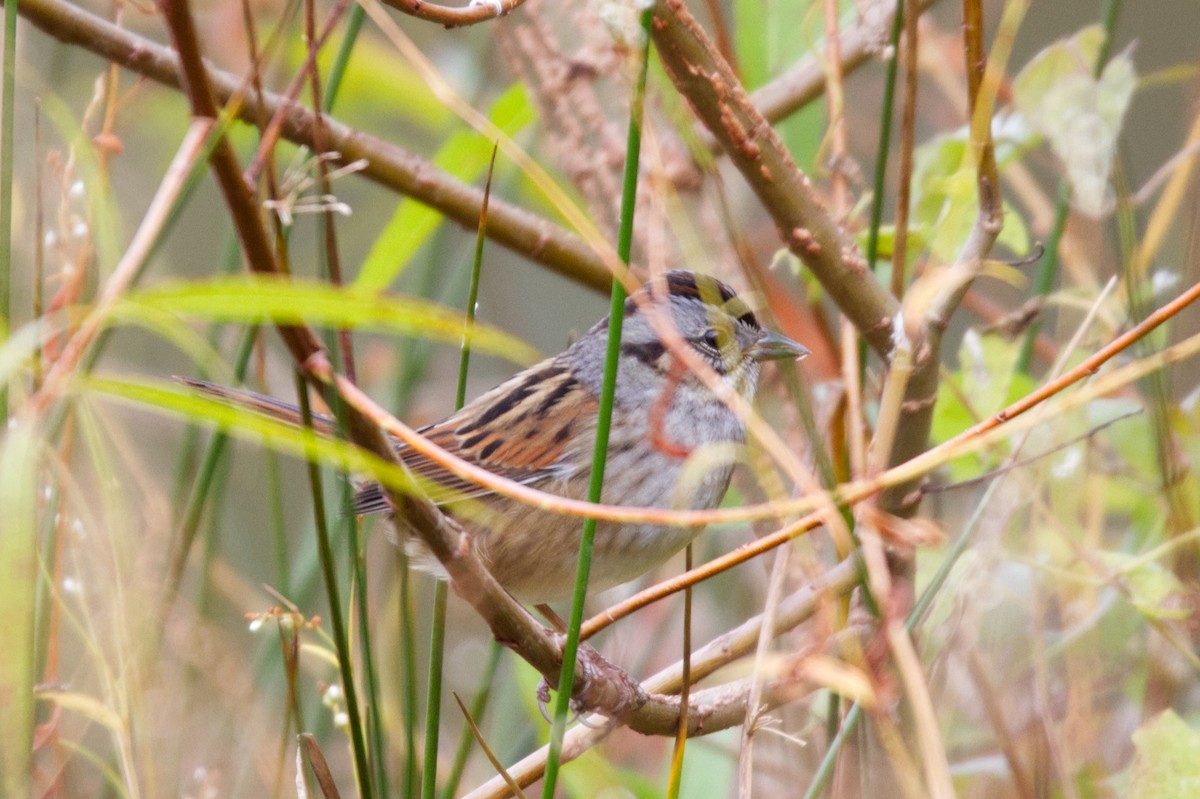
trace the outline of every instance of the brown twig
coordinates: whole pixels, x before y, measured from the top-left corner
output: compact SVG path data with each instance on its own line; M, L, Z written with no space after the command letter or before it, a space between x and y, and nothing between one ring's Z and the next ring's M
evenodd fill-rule
M350 4L349 0L338 0L331 11L320 34L315 33L315 25L308 24L311 14L306 8L306 37L309 44L305 62L293 77L283 95L283 102L275 109L268 123L261 131L259 145L243 177L249 185L254 185L268 160L272 157L281 132L284 117L288 108L294 105L306 78L316 81L319 71L316 62L317 56ZM314 97L313 150L319 154L326 151L320 149L319 137L324 127L320 113L319 92ZM254 86L259 98L263 97L258 67L256 63L254 69Z
M472 0L464 7L449 7L421 0L382 0L385 4L408 15L427 21L438 23L449 29L477 24L507 15L523 4L526 0Z
M340 153L340 164L365 159L367 164L363 174L378 183L420 201L474 231L483 201L481 190L461 182L421 158L393 144L356 130L326 115L324 119L328 149ZM66 43L76 45L164 85L180 88L178 59L172 50L118 27L63 0L30 0L20 3L19 13L40 29ZM490 202L488 236L495 242L594 289L607 291L612 279L603 259L578 237L544 218L494 197ZM282 135L290 141L313 147L314 113L271 92L260 97L251 90L238 111L239 117L254 124L259 102L271 114L284 109ZM217 99L223 103L243 89L243 81L227 73L204 65L207 81Z
M927 307L906 309L919 319L897 320L897 333L903 332L911 351L912 374L889 371L888 382L903 381L901 416L896 438L880 449L889 453L886 463L889 467L908 461L927 449L938 383L940 343L950 317L982 268L985 258L999 235L1003 219L991 131L992 111L998 83L1007 62L1008 44L1003 35L1011 33L1012 18L1007 11L994 46L995 58L990 62L984 57L982 15L978 0L964 0L963 44L968 75L971 145L975 158L979 211L976 221L954 264L941 276ZM904 518L915 513L921 498L917 480L890 487L879 499L882 509ZM909 553L892 552L893 575L907 583L911 578L913 566ZM910 326L911 330L899 331L902 325Z

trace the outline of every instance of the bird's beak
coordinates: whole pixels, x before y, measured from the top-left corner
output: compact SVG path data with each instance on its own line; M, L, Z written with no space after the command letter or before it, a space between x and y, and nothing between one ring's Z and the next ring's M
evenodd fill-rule
M750 357L759 362L771 360L801 359L810 354L808 348L789 338L779 333L768 330L751 346L749 353Z

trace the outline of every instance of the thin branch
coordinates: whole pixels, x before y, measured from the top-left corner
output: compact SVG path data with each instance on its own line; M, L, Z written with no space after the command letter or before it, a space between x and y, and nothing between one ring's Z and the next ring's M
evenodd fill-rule
M452 7L440 5L422 0L381 0L384 4L413 17L440 24L449 29L482 23L507 15L523 4L526 0L472 0L464 7Z
M482 190L463 183L419 157L391 143L352 128L327 115L323 117L327 148L340 154L338 163L347 164L363 158L368 164L363 174L377 183L424 203L471 230L475 230L483 201ZM159 83L179 89L178 59L172 49L122 29L63 0L29 0L19 3L19 12L32 24L60 41L78 46ZM492 198L489 210L488 236L495 242L591 288L607 291L612 278L601 257L579 238L558 225L513 204ZM271 92L260 97L237 77L205 65L207 80L218 102L224 103L242 91L248 100L238 108L239 119L255 124L260 103L268 114L284 111L282 134L287 140L316 149L313 137L315 115L308 109Z
M941 338L951 316L983 267L984 260L1000 233L1003 219L991 129L992 113L997 90L1007 63L1014 35L1028 3L1020 1L1007 4L996 34L990 60L984 56L981 7L978 0L964 0L964 49L968 79L971 151L976 171L979 213L955 263L941 277L927 308L910 308L922 318L908 321L912 329L905 333L913 338L912 373L890 372L887 381L900 380L904 388L899 433L887 447L887 466L905 463L927 449L938 385L938 372ZM901 517L914 514L922 497L916 481L896 485L882 495L880 502L882 509ZM911 576L913 565L906 554L896 552L892 564L898 576ZM907 322L897 319L897 327Z

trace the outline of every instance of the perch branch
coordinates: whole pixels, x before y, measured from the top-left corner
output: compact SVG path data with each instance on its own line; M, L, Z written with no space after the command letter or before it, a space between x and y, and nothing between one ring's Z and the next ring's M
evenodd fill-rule
M795 628L813 616L824 601L845 595L858 584L858 565L853 555L827 571L814 583L796 591L781 601L774 614L771 634L776 637ZM765 619L760 615L748 620L693 652L690 659L691 682L697 681L711 675L724 666L752 652L757 643ZM563 760L573 759L604 738L611 730L600 717L593 717L570 731L564 741ZM651 695L678 693L682 685L683 662L679 661L643 681L641 688ZM510 768L508 772L524 786L540 777L547 752L544 746ZM502 782L495 779L468 795L472 799L506 796ZM700 734L713 733L725 727L717 727L717 719L711 716L705 720ZM731 718L727 726L739 725L741 718ZM670 724L669 717L653 722L658 725ZM714 694L705 694L701 700L710 700ZM691 713L695 712L699 705L692 705ZM643 733L651 730L637 729Z
M447 569L455 588L484 618L494 635L549 678L556 678L562 653L557 639L528 613L497 582L478 559L466 534L444 515L426 497L395 491L389 495L396 508L397 518L409 525ZM320 342L311 329L302 325L280 325L276 326L298 366L314 384L337 391L345 398L347 430L354 442L387 461L396 462L395 451L372 418L358 410L367 400L350 381L335 373ZM242 178L242 170L228 138L223 135L214 143L211 158L212 168L239 235L248 264L253 271L270 274L280 271L254 198ZM217 107L208 83L188 5L180 0L174 0L161 6L180 57L180 80L188 97L193 116L200 120L216 119ZM641 703L642 697L635 684L593 651L581 652L575 694L586 706L605 709L614 717Z

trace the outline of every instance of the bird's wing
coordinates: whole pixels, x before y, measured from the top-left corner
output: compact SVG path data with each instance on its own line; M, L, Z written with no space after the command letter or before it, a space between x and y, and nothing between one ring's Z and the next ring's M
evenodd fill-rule
M454 415L418 431L438 446L495 474L522 483L532 483L551 476L565 476L561 459L582 433L589 441L595 427L598 405L595 396L575 379L570 369L554 358L527 370L470 403ZM440 502L485 497L493 490L464 478L403 444L396 451L415 478L421 481L433 500ZM361 486L355 497L355 514L388 511L389 505L379 484L372 483Z
M595 396L575 379L570 369L555 358L532 367L478 398L452 416L417 431L442 448L497 475L525 484L554 476L568 476L559 461L581 434L590 442L595 428L598 405ZM400 442L395 442L397 454L433 500L440 503L489 496L493 490L464 478ZM203 393L295 425L304 423L298 407L260 394L181 376L177 381ZM355 515L388 511L391 507L379 483L363 483L354 494ZM313 428L324 435L335 435L335 421L329 416L313 413Z

